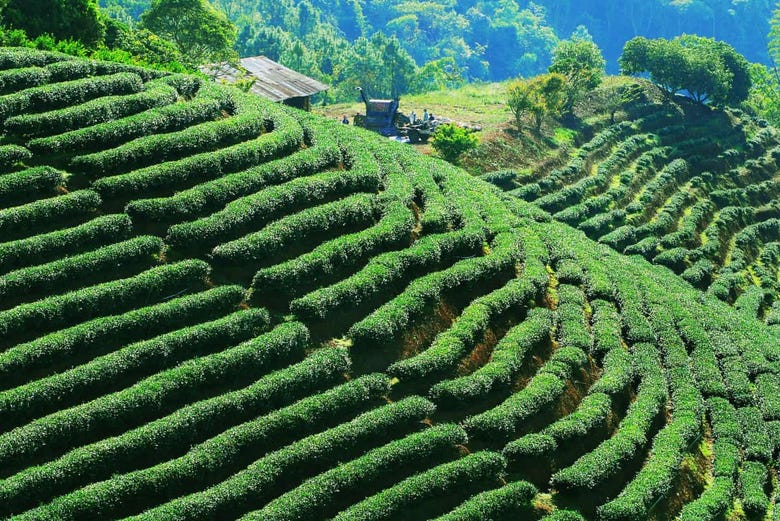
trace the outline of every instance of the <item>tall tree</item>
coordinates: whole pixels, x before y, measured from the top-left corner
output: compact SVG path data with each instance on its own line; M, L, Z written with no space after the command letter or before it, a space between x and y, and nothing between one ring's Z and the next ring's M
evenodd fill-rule
M736 105L747 99L751 84L749 65L746 59L737 53L730 45L707 38L690 35L685 35L672 40L658 39L635 38L626 43L623 54L620 59L621 68L625 74L635 74L648 73L653 81L671 94L682 92L701 103L712 103L720 105Z
M44 34L49 34L59 40L65 40L70 39L77 40L89 47L96 47L103 43L105 32L104 21L96 0L9 0L3 12L3 21L10 27L24 30L30 38L35 38Z
M561 74L566 77L566 99L564 105L564 111L571 112L575 103L584 93L595 88L600 84L605 73L606 64L599 47L595 43L585 27L581 25L570 39L560 41L554 51L552 63L548 72Z
M236 53L231 49L237 38L237 30L234 24L228 20L225 14L214 7L206 0L153 0L150 9L143 14L141 20L143 27L173 42L191 63L198 64L227 59L234 57Z

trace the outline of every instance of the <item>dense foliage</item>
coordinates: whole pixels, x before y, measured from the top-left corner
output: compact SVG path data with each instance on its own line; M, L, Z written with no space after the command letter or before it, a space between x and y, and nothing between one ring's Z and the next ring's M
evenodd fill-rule
M736 106L747 99L751 88L751 79L748 62L729 45L715 40L691 35L684 35L671 40L659 39L651 40L641 37L635 38L626 43L620 61L621 69L624 74L638 74L647 73L652 80L672 95L683 92L688 94L699 103L711 102L715 104Z

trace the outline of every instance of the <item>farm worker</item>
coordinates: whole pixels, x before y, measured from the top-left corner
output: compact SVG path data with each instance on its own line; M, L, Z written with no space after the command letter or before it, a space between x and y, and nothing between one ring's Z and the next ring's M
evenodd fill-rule
M417 116L415 112L413 111L412 111L409 117L410 121L411 124L415 124L417 119Z
M341 119L342 124L348 125L349 123L349 122L348 118L346 114L344 114L342 120Z
M422 121L425 123L426 122L429 120L429 115L427 109L428 108L424 109Z

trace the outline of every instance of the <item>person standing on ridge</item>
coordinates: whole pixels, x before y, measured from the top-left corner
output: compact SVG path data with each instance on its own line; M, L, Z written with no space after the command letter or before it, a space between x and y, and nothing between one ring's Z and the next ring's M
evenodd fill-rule
M423 117L422 119L423 123L427 122L429 118L429 114L428 113L427 108L425 108L423 113Z

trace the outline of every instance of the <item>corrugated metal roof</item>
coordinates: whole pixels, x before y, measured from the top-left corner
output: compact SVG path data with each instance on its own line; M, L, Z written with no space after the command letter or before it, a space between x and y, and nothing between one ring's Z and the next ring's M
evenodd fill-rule
M328 90L329 86L290 69L264 56L258 56L240 59L240 66L243 71L227 63L207 65L201 67L201 71L220 80L224 80L233 83L250 75L256 80L251 89L253 93L278 102L293 98L310 96Z

